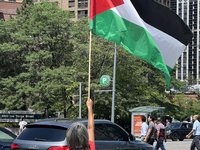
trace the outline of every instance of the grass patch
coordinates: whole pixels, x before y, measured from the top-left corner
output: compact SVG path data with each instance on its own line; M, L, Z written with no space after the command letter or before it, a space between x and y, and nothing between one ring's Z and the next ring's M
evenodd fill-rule
M8 128L12 128L19 127L19 124L18 126L19 123L0 123L0 126Z

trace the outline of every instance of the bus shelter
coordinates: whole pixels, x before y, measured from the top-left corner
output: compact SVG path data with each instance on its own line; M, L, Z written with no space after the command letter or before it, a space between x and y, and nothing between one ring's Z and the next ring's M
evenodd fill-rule
M148 116L152 114L156 116L155 117L159 116L163 116L161 115L164 114L165 107L161 107L145 106L140 106L142 107L138 107L128 110L132 113L131 116L131 133L136 136L140 136L141 134L142 118L142 116L145 116L147 118L146 121L147 123L148 121Z

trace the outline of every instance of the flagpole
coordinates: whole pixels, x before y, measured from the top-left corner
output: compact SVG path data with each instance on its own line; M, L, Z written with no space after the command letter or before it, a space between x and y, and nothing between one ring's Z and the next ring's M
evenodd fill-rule
M113 82L112 97L112 105L111 118L111 122L115 123L114 122L114 114L115 100L115 88L116 74L116 57L117 49L117 45L115 42L115 47L114 58L114 62L113 77Z
M88 79L88 97L90 97L90 85L91 71L91 47L92 33L90 29L90 35L89 48L89 66Z

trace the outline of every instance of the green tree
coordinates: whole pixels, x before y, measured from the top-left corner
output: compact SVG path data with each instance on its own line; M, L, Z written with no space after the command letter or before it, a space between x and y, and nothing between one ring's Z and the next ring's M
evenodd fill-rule
M129 116L128 110L135 107L148 105L155 106L167 106L166 110L167 109L173 110L176 105L171 104L166 100L168 95L164 92L167 88L165 79L163 73L144 61L135 57L119 46L117 48L117 61L116 84L115 113L115 118L117 122L121 122L123 119L127 119ZM113 69L114 43L108 41L93 35L92 38L92 52L91 83L91 87L92 97L94 100L94 110L95 118L101 118L110 119L112 99L112 92L100 93L94 93L95 90L99 90L112 89L112 84L106 88L100 86L99 80L101 76L106 74L111 76L112 79ZM88 28L87 19L82 19L77 22L76 29L78 32L73 32L73 42L77 50L74 56L74 66L79 69L83 72L87 72L88 68L88 54L89 32L85 32ZM173 71L171 85L177 88L181 88L183 84L175 78L175 74ZM84 86L86 90L83 93L87 92L87 84ZM87 75L86 78L81 80L87 82ZM79 30L84 30L82 31L78 31Z
M188 85L192 85L197 84L198 81L197 81L196 77L193 77L195 76L191 74L193 73L189 72L188 75L187 79Z
M66 117L66 103L70 103L68 94L72 95L73 89L69 92L68 88L74 89L73 88L76 84L73 73L74 71L71 67L73 63L72 56L73 50L73 45L70 41L70 29L73 25L73 22L69 20L73 15L68 11L63 11L56 2L44 2L33 4L32 0L27 0L23 2L21 9L16 10L18 15L15 19L11 18L6 22L1 21L0 36L2 43L0 46L1 59L0 64L2 66L0 70L1 79L0 84L1 90L1 103L5 105L5 109L9 110L12 109L27 109L31 104L35 110L45 110L46 105L53 107L53 105L61 105L64 107L58 107L63 109Z
M0 64L1 79L0 84L0 93L1 103L5 105L5 109L25 109L30 105L36 110L44 111L47 106L52 112L60 111L72 118L77 118L78 114L78 108L70 105L70 96L77 95L78 87L78 83L82 82L82 97L83 101L82 110L83 117L87 116L85 103L88 87L88 70L89 26L87 17L74 23L70 21L71 13L64 11L59 8L57 3L44 2L35 4L28 0L24 2L22 7L17 11L18 15L17 19L12 18L6 22L0 22L0 25L5 27L0 28L0 39L2 44L0 46L1 59ZM164 76L162 72L142 60L137 58L118 45L117 52L116 92L115 105L115 116L116 122L125 122L129 116L128 110L135 107L148 105L153 106L164 106L168 110L177 110L173 113L179 113L178 109L172 109L178 106L173 103L170 103L166 100L168 95L164 92L167 88ZM94 101L94 110L95 118L101 118L110 119L112 98L112 93L95 93L94 90L100 90L111 89L112 84L106 88L100 86L99 80L101 76L106 74L112 77L113 69L114 43L105 40L96 36L92 36L92 51L91 74L91 96ZM181 83L172 74L172 86L180 88Z

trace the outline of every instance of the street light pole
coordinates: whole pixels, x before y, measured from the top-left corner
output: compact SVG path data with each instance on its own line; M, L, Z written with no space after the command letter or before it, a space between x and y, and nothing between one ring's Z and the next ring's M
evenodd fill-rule
M81 119L81 82L79 85L79 119Z
M115 49L114 58L114 62L113 77L113 82L112 97L112 105L111 118L111 122L115 123L114 122L114 114L115 100L115 88L116 74L116 57L117 49L117 45L115 42Z

